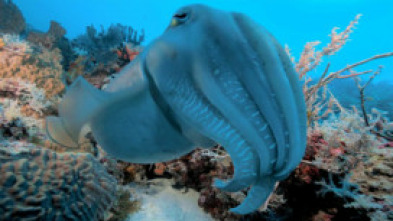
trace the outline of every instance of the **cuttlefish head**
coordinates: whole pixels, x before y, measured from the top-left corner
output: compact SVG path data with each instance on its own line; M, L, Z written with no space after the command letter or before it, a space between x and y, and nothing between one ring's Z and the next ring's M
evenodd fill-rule
M146 48L140 57L132 63L103 91L94 90L80 79L67 94L60 108L60 118L48 119L48 133L59 142L74 145L83 125L88 123L99 144L109 153L121 159L133 162L156 162L169 160L182 155L198 146L208 146L214 143L218 143L225 147L231 158L235 169L233 178L229 181L217 180L214 185L226 191L237 191L252 186L244 202L231 211L242 214L254 212L268 199L277 181L285 178L299 163L304 153L306 140L306 114L304 98L299 80L285 51L269 32L243 14L217 10L201 5L192 5L180 9L174 15L167 30ZM86 91L89 97L88 108L82 105L87 98ZM74 114L80 111L84 114Z

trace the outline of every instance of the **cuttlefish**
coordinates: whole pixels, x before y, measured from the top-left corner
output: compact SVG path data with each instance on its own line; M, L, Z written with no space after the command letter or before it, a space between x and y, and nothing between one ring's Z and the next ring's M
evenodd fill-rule
M240 205L230 211L240 214L250 213L258 209L269 197L278 181L285 179L300 162L305 150L306 142L306 116L305 103L300 82L290 60L280 44L267 30L245 15L240 13L217 10L203 5L191 5L180 9L173 16L169 26L163 34L149 44L139 56L121 71L117 78L111 81L104 90L98 90L80 77L69 87L59 107L59 116L47 118L47 132L54 141L67 147L77 147L83 128L89 128L100 146L109 154L121 160L134 163L152 163L168 161L186 154L197 147L210 147L215 144L223 145L234 163L234 174L231 180L215 180L215 186L225 191L236 192L251 186L246 198Z

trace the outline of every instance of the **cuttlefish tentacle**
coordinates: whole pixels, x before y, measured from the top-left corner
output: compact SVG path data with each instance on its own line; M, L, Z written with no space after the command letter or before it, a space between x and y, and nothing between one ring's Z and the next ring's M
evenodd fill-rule
M217 88L221 89L225 95L227 102L233 104L233 109L238 109L240 113L237 115L227 116L234 124L238 125L239 130L243 132L247 141L250 141L252 147L259 160L259 175L268 174L263 171L272 171L274 165L276 160L276 142L271 127L272 123L276 123L280 125L277 117L279 109L274 98L270 96L271 92L263 73L260 62L251 62L255 57L255 53L249 45L239 29L231 35L231 41L232 47L225 47L225 40L222 44L216 43L215 47L221 46L220 51L226 54L234 54L229 57L223 57L218 53L214 54L214 45L210 50L212 56L211 61L216 57L216 62L221 61L217 73L211 74L216 78ZM250 63L252 65L241 66L238 64L245 64ZM235 20L231 19L234 26L237 26ZM237 48L245 48L238 52ZM226 109L222 108L224 113L229 109ZM258 102L263 104L258 106ZM218 99L214 103L219 102Z
M220 111L227 119L231 119L231 123L237 126L238 131L247 131L244 137L247 141L251 140L254 144L253 149L253 154L257 154L255 150L260 152L265 151L262 155L265 158L259 158L259 160L264 160L273 159L273 162L266 162L266 164L274 164L275 154L268 151L276 149L269 146L275 144L266 121L263 117L251 98L248 94L248 91L241 82L238 75L222 66L220 71L218 68L213 71L197 71L198 75L194 77L194 82L208 99L213 102ZM237 191L242 189L246 186L253 185L243 203L238 207L231 209L231 211L240 214L246 214L257 210L270 195L276 183L276 179L266 176L262 176L259 172L258 175L252 182L242 181L235 178L229 181L215 180L215 186L226 191ZM236 166L237 159L232 158ZM230 66L232 71L237 69ZM217 57L214 62L218 63ZM233 158L233 153L229 155ZM249 165L254 162L250 161ZM227 146L223 146L228 150ZM215 49L210 49L211 52ZM260 130L257 129L259 125Z
M210 104L203 94L198 93L198 91L189 81L183 81L172 88L176 93L167 100L171 105L172 108L178 113L182 113L179 117L192 125L199 130L199 132L225 146L232 159L234 166L234 175L232 180L227 182L221 181L216 181L216 186L227 191L237 191L245 188L256 181L256 179L258 172L258 160L248 143L245 140L227 119L222 116L216 108Z
M288 78L292 90L293 98L296 104L296 109L299 122L298 130L300 135L299 136L299 142L297 148L290 148L287 158L289 159L287 165L277 164L275 177L279 180L284 179L287 175L291 171L296 168L304 154L306 146L307 121L306 112L306 106L304 100L304 96L303 91L301 85L303 85L299 79L297 74L294 68L292 67L293 65L284 49L283 48L274 37L269 34L270 37L279 55L282 65L285 70L286 76Z
M251 188L248 192L247 196L242 203L238 206L234 208L231 208L230 211L235 213L244 215L245 214L251 213L259 209L269 197L272 193L276 184L276 180L272 177L268 176L264 177L262 177L258 179L258 180Z
M245 72L241 72L240 78L249 94L250 97L260 111L262 120L263 119L266 123L262 125L264 126L256 129L261 131L266 143L271 151L270 157L262 152L260 151L260 147L256 149L259 155L259 159L263 162L270 163L267 165L261 163L260 168L261 175L266 175L272 173L274 167L282 161L282 159L285 155L285 139L276 139L284 137L285 126L282 120L282 112L273 89L267 78L266 72L273 71L266 67L267 60L263 57L261 58L256 50L259 50L254 46L266 36L255 36L248 34L249 29L250 27L243 24L246 18L243 14L233 13L233 17L239 31L240 36L239 39L242 39L241 45L237 46L245 49L246 54L239 57L239 62L243 63L247 62L251 64Z
M195 69L197 74L192 76L194 84L201 90L201 94L205 95L209 102L213 103L220 112L236 129L240 133L244 140L250 147L256 156L264 156L257 158L257 164L263 164L263 167L270 167L270 171L275 162L275 142L266 120L250 95L248 89L241 80L242 69L236 67L236 63L241 61L243 56L247 59L247 55L240 54L234 57L235 60L220 57L218 53L214 52L224 50L220 44L218 39L215 44L206 46L210 53L205 62L212 62L208 66L213 68L206 70L202 69L203 65L196 65ZM215 180L215 186L226 191L237 191L251 185L256 182L258 178L249 182L240 181L235 178L229 181ZM224 53L236 53L236 51L227 51ZM255 88L255 90L264 90L264 88ZM223 146L227 150L231 147ZM232 162L236 163L235 158ZM260 175L260 171L258 171L258 176ZM254 162L247 163L249 165Z
M276 170L274 176L281 177L287 176L290 172L300 161L303 154L303 152L296 147L303 144L300 140L301 135L299 130L300 126L298 108L299 104L295 102L296 98L300 96L299 94L294 95L291 83L288 79L288 75L282 65L282 63L275 45L273 43L269 33L264 28L257 24L246 16L238 16L237 21L242 29L242 33L250 39L258 39L258 41L250 41L249 44L254 48L259 58L264 64L264 73L275 96L282 113L281 120L285 126L284 136L275 136L276 140L285 140L285 147L278 146L277 151L277 157Z
M236 174L238 173L235 168L235 175L232 180L226 181L216 180L215 183L216 187L220 188L226 191L238 191L250 185L256 181L259 161L255 156L252 146L258 144L258 138L255 131L252 126L248 121L247 115L243 115L242 111L230 101L235 95L229 96L229 97L224 94L217 80L212 77L211 72L203 71L195 77L194 75L194 83L198 85L201 90L201 92L209 102L214 104L220 115L230 123L232 128L221 139L229 140L228 145L224 145L225 149L229 152L231 157L234 157L233 162L239 164L239 173L244 173L241 168L247 167L251 164L254 164L256 168L252 172L252 179L243 180ZM243 156L242 160L238 162L234 160L236 152L230 149L248 152L249 156ZM251 133L244 134L243 131L248 131ZM234 91L238 88L232 87Z

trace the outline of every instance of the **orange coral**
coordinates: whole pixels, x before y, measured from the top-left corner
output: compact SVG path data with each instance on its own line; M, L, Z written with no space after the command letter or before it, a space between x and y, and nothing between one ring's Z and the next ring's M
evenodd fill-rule
M0 50L4 48L3 47L5 46L5 44L2 38L0 38Z
M165 164L161 163L156 163L155 166L154 173L159 176L162 176L164 173L166 169L166 168Z
M119 59L130 61L131 61L136 58L136 57L140 52L138 48L129 46L130 45L126 45L122 48L120 48L116 50L116 53Z
M34 84L39 88L44 89L48 98L58 94L64 90L64 86L61 80L63 72L63 69L61 63L62 58L60 50L58 49L49 50L44 48L40 52L30 53L30 47L28 43L17 39L18 40L9 40L6 50L0 50L0 78L19 78ZM11 39L17 37L9 37Z

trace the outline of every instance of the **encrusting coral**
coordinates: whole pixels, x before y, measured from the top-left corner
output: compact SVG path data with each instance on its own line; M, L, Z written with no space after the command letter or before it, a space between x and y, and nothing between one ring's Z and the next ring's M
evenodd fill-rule
M15 102L20 107L20 111L23 115L27 116L31 116L37 118L42 118L45 114L50 113L55 110L55 104L47 99L44 90L36 87L36 85L17 78L0 78L0 98L2 98L1 103L5 103L7 99L9 102ZM20 115L17 116L20 117Z
M67 153L59 154L46 149L38 148L34 148L26 145L18 150L13 150L4 146L0 148L0 215L0 220L98 220L103 218L107 209L109 209L115 199L116 191L116 180L106 172L104 167L89 154L79 154Z
M41 48L33 50L33 46L29 43L19 38L19 36L11 35L3 35L2 38L5 45L0 51L0 78L19 78L34 83L37 87L45 90L47 98L51 97L58 94L63 91L64 86L61 80L62 79L63 69L61 63L62 57L59 49L56 48L52 50Z
M359 165L353 170L349 181L358 185L360 194L354 198L354 202L350 203L346 206L350 207L366 209L368 210L369 216L373 220L381 220L382 215L387 220L393 219L393 154L392 150L385 148L374 148L371 152L367 160L359 162Z

